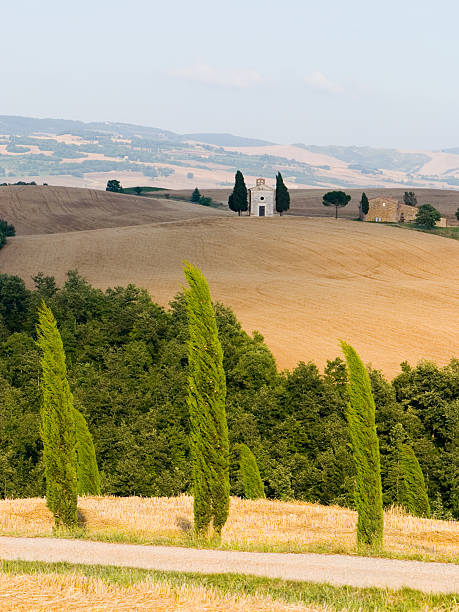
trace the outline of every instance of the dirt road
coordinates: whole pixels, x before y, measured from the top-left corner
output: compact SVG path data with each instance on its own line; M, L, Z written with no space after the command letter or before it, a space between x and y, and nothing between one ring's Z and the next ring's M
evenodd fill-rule
M102 564L162 570L207 573L240 573L277 578L366 587L370 586L395 588L408 587L427 592L459 592L459 566L453 564L420 562L338 555L265 553L194 549L188 548L105 543L88 541L45 538L24 538L0 537L0 559L9 560L19 559L33 561L60 562L64 561L79 564Z

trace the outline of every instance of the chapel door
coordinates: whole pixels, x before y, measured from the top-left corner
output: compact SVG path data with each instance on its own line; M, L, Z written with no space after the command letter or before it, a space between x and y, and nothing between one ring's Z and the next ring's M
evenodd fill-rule
M263 205L264 206L259 206L259 216L260 216L264 217L265 215L265 206Z

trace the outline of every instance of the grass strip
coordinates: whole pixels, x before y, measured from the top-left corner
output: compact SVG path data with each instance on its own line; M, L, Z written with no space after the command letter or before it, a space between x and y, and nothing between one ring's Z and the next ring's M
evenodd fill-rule
M396 590L380 588L363 588L268 578L237 574L209 574L157 571L112 566L90 565L80 565L68 563L53 563L18 561L1 561L0 569L3 573L15 575L26 574L77 574L92 578L105 580L109 583L125 587L133 586L149 578L156 582L162 582L178 588L184 585L217 589L224 594L250 596L260 598L269 598L281 602L308 605L316 604L335 611L382 611L389 610L397 612L426 611L458 611L459 601L458 596L453 594L430 594L406 588Z

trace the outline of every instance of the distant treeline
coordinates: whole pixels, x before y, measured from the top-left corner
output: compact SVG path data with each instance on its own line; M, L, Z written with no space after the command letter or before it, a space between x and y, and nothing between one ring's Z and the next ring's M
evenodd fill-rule
M5 497L25 497L45 494L40 428L40 354L35 335L38 308L43 297L57 318L66 353L69 379L75 399L75 407L85 416L94 439L103 493L118 495L174 495L190 491L189 419L186 401L188 366L186 342L189 334L183 294L177 295L167 311L153 302L147 292L132 285L103 291L93 288L73 270L60 290L52 277L37 275L31 292L17 276L0 275L0 496ZM259 333L245 334L231 309L217 303L215 309L227 380L227 414L231 450L245 443L256 457L267 496L354 506L354 471L345 416L347 398L347 376L344 361L338 358L328 362L323 373L312 363L301 363L291 372L278 372L274 358ZM376 406L376 420L381 454L384 501L386 505L398 502L400 443L405 441L414 451L425 477L433 516L459 518L458 446L459 436L459 359L442 368L425 361L412 368L404 362L399 375L390 383L378 370L369 370ZM237 458L231 457L231 493L242 494Z

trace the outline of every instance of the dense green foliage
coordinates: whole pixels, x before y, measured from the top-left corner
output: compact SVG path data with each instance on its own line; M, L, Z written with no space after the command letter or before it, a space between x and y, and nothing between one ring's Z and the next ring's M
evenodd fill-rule
M363 192L361 197L360 206L360 219L364 221L364 217L368 214L369 210L369 202L368 198L365 193L366 192Z
M255 456L247 445L242 443L235 446L234 451L236 453L238 461L238 475L240 487L239 495L244 497L247 499L256 499L265 498L264 487L256 460Z
M228 430L225 405L226 399L226 380L223 365L223 353L220 341L208 284L201 271L190 264L184 268L189 287L185 294L189 334L188 343L188 393L187 400L191 426L190 437L193 483L195 528L197 532L204 533L212 526L219 534L227 519L229 508L229 453Z
M349 344L341 343L346 362L349 375L349 382L348 386L349 398L347 413L352 450L356 471L356 486L355 495L358 514L357 533L357 544L378 548L382 547L383 528L383 511L379 445L375 422L375 405L369 376L364 366L356 352Z
M405 192L403 198L403 202L405 205L412 206L417 206L417 198L414 191L409 191L409 192Z
M15 229L14 225L10 224L9 225L7 221L0 219L0 248L1 248L5 245L7 237L16 235L15 234Z
M43 296L57 318L65 350L68 378L77 409L84 415L94 440L103 493L117 495L175 495L192 490L188 435L190 428L186 401L188 368L187 347L188 327L184 295L178 295L167 311L155 304L146 292L131 285L103 291L93 288L73 271L59 290L52 278L38 274L34 279L36 288L30 292L19 277L0 274L0 497L23 497L44 495L45 487L42 444L40 434L40 352L34 341L37 310ZM288 498L354 507L355 472L346 425L347 375L342 359L330 360L322 374L313 363L300 363L293 371L278 373L272 356L259 333L246 334L230 309L216 303L214 308L222 349L227 388L226 409L231 447L244 442L255 454L267 497ZM385 506L396 502L390 483L394 426L401 423L423 471L433 516L459 516L459 360L453 360L444 368L425 361L412 368L403 363L402 371L391 384L376 370L369 371L376 408L376 420L381 456L381 469ZM231 471L231 494L241 494L237 463Z
M285 212L290 208L290 195L288 189L284 184L282 176L279 171L276 176L276 189L275 193L276 203L276 210L281 215Z
M191 202L196 203L197 203L200 201L201 195L198 188L196 187L193 191L191 197Z
M93 440L84 417L77 409L74 409L75 434L77 467L77 487L78 495L100 495L100 479Z
M439 211L430 204L422 204L418 209L415 219L415 223L420 226L424 228L430 229L434 228L437 222L441 219L441 215Z
M112 179L107 181L106 190L107 191L111 192L122 193L123 189L119 180Z
M237 212L240 217L241 212L247 211L248 207L247 190L245 183L244 178L240 170L237 170L235 177L235 184L232 192L229 197L228 202L229 207L231 211Z
M394 428L392 433L393 441L393 450L389 460L389 464L388 477L386 483L387 490L396 504L402 507L411 515L429 517L430 513L430 506L423 474L413 449L406 442L406 435L403 427L399 422Z
M331 191L324 194L322 202L323 205L328 207L333 205L335 208L335 218L338 219L338 209L347 205L351 199L351 196L342 191Z
M459 222L459 206L455 213L456 218Z
M39 310L39 319L37 327L39 347L42 351L42 377L41 386L43 394L43 401L41 411L41 431L43 443L43 454L46 482L46 503L53 514L57 526L74 527L77 523L77 485L75 441L75 430L73 399L67 379L64 351L62 341L53 313L43 302Z

